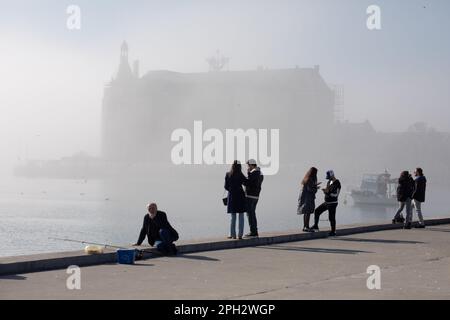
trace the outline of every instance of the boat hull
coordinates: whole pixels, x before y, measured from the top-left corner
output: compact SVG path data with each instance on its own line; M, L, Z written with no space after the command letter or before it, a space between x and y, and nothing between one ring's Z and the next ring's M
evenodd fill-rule
M352 191L351 196L355 205L368 205L389 206L396 206L398 203L396 198L391 198L383 197L378 195L370 194L366 194L353 192Z

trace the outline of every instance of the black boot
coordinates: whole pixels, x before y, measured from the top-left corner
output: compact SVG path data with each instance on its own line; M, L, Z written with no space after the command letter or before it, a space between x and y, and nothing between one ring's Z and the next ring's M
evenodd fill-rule
M176 256L178 253L178 249L177 249L175 244L171 244L170 247L170 254Z
M403 224L405 221L404 217L398 217L400 218L395 218L392 220L392 224Z

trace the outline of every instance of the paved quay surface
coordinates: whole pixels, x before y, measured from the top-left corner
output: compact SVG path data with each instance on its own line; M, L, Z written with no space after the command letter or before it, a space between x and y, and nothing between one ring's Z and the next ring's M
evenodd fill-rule
M68 274L63 270L0 277L0 299L282 299L450 299L450 225L440 225L425 229L393 230L281 244L182 255L178 257L163 257L138 262L133 266L111 264L81 268L81 290L69 291L66 286ZM367 290L367 267L371 265L378 265L381 269L381 290Z

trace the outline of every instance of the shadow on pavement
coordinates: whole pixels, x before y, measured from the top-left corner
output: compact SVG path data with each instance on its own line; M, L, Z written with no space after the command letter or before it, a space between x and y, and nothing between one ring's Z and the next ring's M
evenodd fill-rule
M0 276L0 280L26 280L27 278L28 277L17 275L9 275L7 276Z
M221 261L218 259L204 256L194 255L179 255L178 258L190 259L194 260L211 261Z
M297 251L308 252L317 253L321 253L342 254L348 254L369 253L373 253L373 252L357 250L341 249L316 248L299 247L295 246L270 245L272 246L262 246L256 247L254 248L269 249L276 250Z
M396 244L426 244L423 242L417 241L397 240L378 239L374 239L354 238L349 238L342 237L338 238L334 238L330 240L340 241L357 242L364 242L377 243Z
M430 227L428 227L424 230L429 231L447 232L450 232L450 229L438 228Z

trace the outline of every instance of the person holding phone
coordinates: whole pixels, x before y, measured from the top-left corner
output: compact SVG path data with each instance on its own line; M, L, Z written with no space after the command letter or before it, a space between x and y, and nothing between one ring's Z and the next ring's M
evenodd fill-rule
M323 212L328 211L331 228L331 233L330 231L329 236L336 236L336 212L338 205L338 199L341 189L341 185L340 181L336 178L333 170L329 170L326 174L326 179L328 180L326 188L321 189L323 190L325 197L325 202L320 205L315 211L315 221L314 225L311 229L314 231L319 231L319 227L318 227L320 216Z

